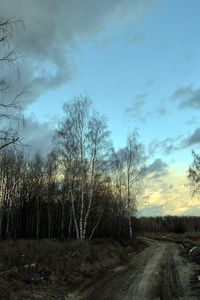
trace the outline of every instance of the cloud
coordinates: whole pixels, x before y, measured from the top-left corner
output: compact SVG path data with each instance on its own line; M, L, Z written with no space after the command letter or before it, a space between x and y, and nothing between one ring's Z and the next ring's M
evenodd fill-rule
M173 164L169 165L165 174L158 179L152 178L147 175L144 181L144 186L145 190L143 199L147 200L144 202L138 207L139 214L142 215L153 215L151 216L160 215L185 215L189 214L192 215L196 215L195 208L200 207L200 203L199 199L195 197L191 199L186 173L186 166L179 164Z
M149 144L148 151L149 156L155 155L156 152L160 150L165 154L168 155L174 152L175 151L183 149L191 146L200 144L200 128L197 128L193 133L189 135L186 138L182 136L184 135L179 135L174 137L170 137L160 141L156 140L153 141Z
M193 125L198 123L199 119L197 116L193 116L193 117L189 119L184 123L187 125Z
M76 0L72 1L68 0L61 0L57 1L53 0L37 0L33 1L27 0L0 0L1 12L2 17L12 16L24 20L25 29L14 27L14 43L21 53L23 59L20 65L20 81L22 86L27 86L31 88L31 95L27 98L27 102L35 101L38 96L50 89L53 89L65 84L74 78L78 68L75 56L76 51L86 42L96 39L100 33L108 29L110 33L114 32L117 28L122 28L131 22L140 18L147 12L156 6L158 1L152 0L147 1L143 0L126 0L122 1L118 0L92 0L94 1L86 0Z
M167 174L168 172L168 164L167 164L162 160L159 158L157 159L155 159L154 162L147 167L146 166L145 173L147 175L152 179L157 179Z
M178 103L178 107L181 109L188 108L195 109L199 109L200 107L200 87L199 89L195 89L191 86L193 85L187 85L189 86L182 87L176 90L171 97L171 98L173 101Z
M200 143L200 128L197 128L192 134L182 141L183 148L184 147L189 147L193 145L198 144Z
M159 141L156 139L152 141L149 145L149 147L148 152L150 156L154 155L155 154L157 150L161 150L164 154L168 155L177 150L181 149L182 147L182 142L180 143L181 140L183 136L182 135L178 135L178 136L166 138L166 139Z
M147 94L138 94L140 95L136 95L133 103L131 107L127 108L126 108L125 112L129 114L131 117L136 118L140 118L138 119L143 120L143 118L141 118L142 112L143 107L145 103L145 99L147 96Z
M145 151L145 147L144 144L140 143L138 143L137 146L137 152L135 154L135 158L139 161L137 162L145 163L145 162L147 159L148 158ZM126 162L127 157L126 156L127 147L122 147L124 148L120 148L116 153L112 155L111 160L115 162L117 160L121 162L122 164ZM136 155L137 153L137 157Z
M174 185L172 184L168 184L164 182L165 183L163 183L160 185L161 189L161 193L164 194L174 188ZM167 173L164 174L167 175Z
M35 119L31 117L27 117L24 121L24 126L20 128L19 133L20 138L21 138L24 145L27 146L28 150L31 155L37 152L44 156L48 153L53 149L52 138L54 134L55 130L51 127L49 123L45 122L46 123L41 123L39 122Z

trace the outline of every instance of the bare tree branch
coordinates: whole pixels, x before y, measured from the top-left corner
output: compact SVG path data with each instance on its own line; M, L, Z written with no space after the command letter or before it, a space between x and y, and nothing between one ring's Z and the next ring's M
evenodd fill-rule
M15 63L18 57L18 52L14 49L10 49L12 37L12 33L13 27L16 23L22 23L22 21L13 19L6 18L6 19L1 18L0 21L0 64L6 63L11 64ZM24 94L25 90L25 89L18 93L10 100L6 99L5 101L4 97L0 97L0 120L3 124L5 127L7 120L12 120L19 121L21 120L22 104L20 100L21 96ZM1 140L0 150L4 149L4 148L9 146L9 145L17 143L19 140L16 130L11 129L9 128L0 130L0 142ZM0 78L0 96L4 94L8 91L9 85L8 81L4 78Z

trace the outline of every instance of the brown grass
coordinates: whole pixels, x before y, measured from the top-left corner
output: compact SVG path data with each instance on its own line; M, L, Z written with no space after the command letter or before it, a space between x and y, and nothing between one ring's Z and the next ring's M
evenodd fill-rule
M65 292L72 290L103 272L112 268L127 260L129 249L112 240L82 241L75 241L71 240L63 242L48 240L37 241L31 240L22 240L18 241L0 241L0 299L5 300L40 299L63 299Z

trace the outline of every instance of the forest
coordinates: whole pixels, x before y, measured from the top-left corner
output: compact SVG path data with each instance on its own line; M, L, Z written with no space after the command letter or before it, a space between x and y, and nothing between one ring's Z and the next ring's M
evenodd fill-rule
M0 105L1 114L0 147L0 239L67 239L71 238L82 239L91 239L95 237L102 237L127 238L132 241L137 232L144 231L165 231L182 230L199 231L199 218L179 218L173 217L144 218L136 219L137 207L144 189L143 180L145 176L145 156L138 139L137 131L128 132L127 143L119 150L115 151L108 126L105 117L93 110L92 103L89 97L80 95L63 105L63 117L57 124L52 142L53 150L45 157L38 153L30 154L28 146L23 144L18 133L16 123L23 122L23 106L20 99L25 91L21 91L13 97L9 94L9 80L2 74L0 85L1 100ZM1 19L0 26L1 66L11 67L18 59L16 51L12 49L12 32L13 26L19 26L20 21L8 19ZM198 192L199 186L199 168L200 162L198 154L194 153L194 161L188 172L188 177L194 192Z
M110 138L110 134L104 118L97 113L90 113L90 104L87 98L78 97L74 100L65 104L64 108L65 116L59 124L54 138L55 148L45 159L38 152L32 157L28 157L27 152L7 147L1 151L0 171L1 191L0 232L2 238L55 238L62 239L75 237L79 239L107 236L112 236L117 238L129 236L132 240L132 217L136 208L136 204L141 188L144 167L138 151L138 146L135 133L129 135L126 147L118 153L114 152Z

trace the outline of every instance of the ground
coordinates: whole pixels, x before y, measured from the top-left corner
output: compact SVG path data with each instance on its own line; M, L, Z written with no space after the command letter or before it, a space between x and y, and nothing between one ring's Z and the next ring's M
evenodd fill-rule
M122 299L127 300L132 300L161 299L165 300L180 299L191 300L200 299L200 294L196 291L192 290L190 281L193 274L197 269L199 267L194 263L190 262L185 258L179 255L181 250L177 244L165 241L149 240L148 239L149 247L140 253L133 256L129 264L120 268L116 268L112 273L95 283L85 294L82 299L93 299L118 300Z
M0 242L0 299L5 300L30 300L39 299L50 300L54 299L61 300L96 300L100 299L109 300L145 300L150 299L171 300L176 299L191 300L200 299L200 281L197 280L200 273L200 257L193 257L189 254L189 250L195 245L199 245L198 237L193 239L186 237L158 234L160 235L146 235L140 241L139 246L133 248L123 243L123 245L113 240L104 240L79 242L69 241L62 243L55 241L32 241Z

